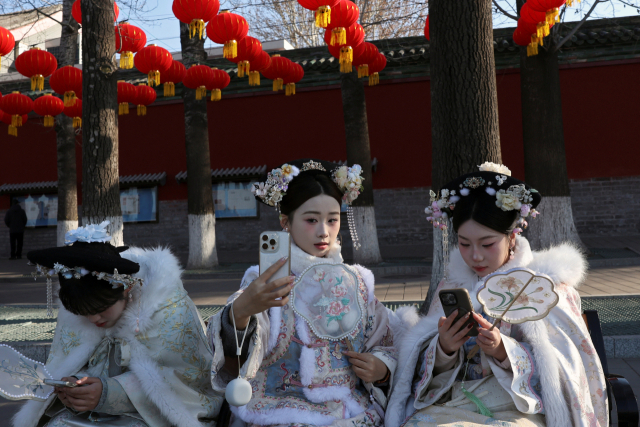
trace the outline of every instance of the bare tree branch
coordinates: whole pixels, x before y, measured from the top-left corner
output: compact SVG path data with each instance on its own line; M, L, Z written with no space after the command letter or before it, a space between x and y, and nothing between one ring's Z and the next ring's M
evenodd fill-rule
M38 15L39 14L43 15L46 17L60 24L69 28L72 28L69 23L65 23L54 18L53 17L52 15L45 13L42 9L38 7L29 0L27 0L27 3L31 5Z
M518 20L517 16L515 16L509 13L498 4L496 0L492 0L495 7L503 14L509 18L513 20Z
M558 51L578 30L586 21L599 3L607 1L608 0L595 0L589 11L585 15L581 21L571 30L567 36L566 36L555 45L554 51Z

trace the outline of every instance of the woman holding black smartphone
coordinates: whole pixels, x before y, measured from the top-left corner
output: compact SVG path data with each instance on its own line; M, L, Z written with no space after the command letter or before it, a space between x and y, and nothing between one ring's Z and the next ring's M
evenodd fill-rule
M605 383L602 368L581 315L580 298L576 289L586 276L587 263L580 251L568 243L539 252L532 251L527 240L520 235L541 200L538 192L510 175L507 167L490 163L480 165L480 171L461 176L431 195L431 204L427 209L428 219L446 235L450 218L458 238L458 247L451 251L445 276L425 318L405 318L405 324L414 325L399 342L400 357L385 421L386 427L396 427L402 424L421 427L462 425L467 426L493 425L510 426L608 426L608 416ZM543 319L512 325L502 321L494 329L477 298L477 294L489 274L523 266L554 280L559 302ZM465 306L472 306L473 312L459 316ZM447 317L443 314L456 307Z
M354 426L379 426L383 424L386 395L396 364L396 357L386 309L374 296L374 281L372 273L363 267L344 265L339 242L341 203L351 204L362 188L361 168L357 165L349 167L322 161L298 160L272 170L265 182L255 185L254 192L259 201L278 208L280 215L280 226L291 236L291 256L280 260L260 275L258 265L247 269L238 292L231 296L225 309L210 318L207 332L214 349L211 381L214 389L225 391L235 420L252 425L305 426L309 425ZM288 261L292 276L271 280ZM240 366L240 378L225 368L237 361ZM280 244L267 238L266 242L273 247ZM268 245L260 238L260 247Z

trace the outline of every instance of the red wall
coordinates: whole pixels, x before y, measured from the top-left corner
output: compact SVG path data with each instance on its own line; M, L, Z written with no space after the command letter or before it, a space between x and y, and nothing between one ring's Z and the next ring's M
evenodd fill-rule
M282 92L223 97L222 102L208 102L209 128L212 168L255 166L267 164L270 169L288 160L304 157L315 157L330 160L345 160L346 155L340 89L336 87L300 90L296 96L286 98ZM582 64L561 69L564 129L569 179L599 177L640 175L640 153L637 99L640 92L640 61L623 63ZM375 188L430 186L431 143L430 84L428 79L391 81L366 90L372 156L379 158L379 167L373 178ZM162 103L162 97L157 104L148 108L147 116L137 117L133 107L129 116L120 116L120 175L167 172L167 183L159 190L161 200L187 199L186 185L178 185L174 178L178 172L186 170L183 110L181 103ZM0 124L0 184L57 180L55 131L42 127L42 121L34 117L20 129L18 138L8 136L6 124ZM524 176L520 99L520 82L518 70L500 70L497 75L500 128L503 162L518 176ZM78 181L81 182L81 137L77 136ZM0 209L8 207L8 196L0 198Z

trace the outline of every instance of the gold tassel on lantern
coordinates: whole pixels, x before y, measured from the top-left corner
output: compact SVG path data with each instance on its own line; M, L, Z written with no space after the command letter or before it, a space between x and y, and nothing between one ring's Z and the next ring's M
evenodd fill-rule
M553 25L555 23L559 22L559 9L557 8L553 8L555 9L551 9L546 12L546 21L549 25Z
M124 102L119 104L119 115L129 114L129 104L128 102Z
M545 37L549 35L550 31L548 22L545 21L537 24L537 32L536 34L538 39L542 40L544 36ZM542 42L539 44L542 45Z
M316 27L325 28L330 24L331 20L331 10L330 6L326 5L325 6L321 6L316 10L315 17L315 23Z
M339 60L340 66L340 73L348 73L352 72L353 53L353 49L349 46L343 46L340 50L340 56Z
M534 33L531 37L531 42L527 47L527 56L533 56L538 54L538 44L541 39L538 39L536 35Z
M11 124L8 128L8 133L10 136L14 136L17 137L17 128L15 126L11 126Z
M287 83L286 86L285 92L286 96L296 95L295 83Z
M228 59L237 57L237 44L236 40L229 40L231 41L227 41L224 45L223 52L223 57Z
M163 85L164 92L164 96L167 97L171 97L175 96L175 84L172 82L165 82Z
M160 71L156 70L153 70L148 73L148 85L151 87L155 86L160 84Z
M196 89L196 100L200 100L204 97L206 97L207 91L207 90L206 86L201 86Z
M359 66L358 67L358 78L367 77L369 76L369 69L368 64L363 64Z
M259 86L260 84L260 73L257 71L250 71L249 74L249 85L252 86Z
M44 127L53 127L54 125L54 117L52 116L48 116L48 115L44 117Z
M220 101L221 99L221 90L219 89L213 89L211 92L211 101Z
M332 46L343 45L347 43L346 38L346 29L343 27L337 27L333 29L332 28L331 43Z
M76 128L80 128L82 125L82 121L81 117L74 117L73 120L73 127Z
M197 32L200 39L204 38L203 37L203 32L205 27L205 23L203 20L199 19L194 19L190 22L189 26L190 30L189 37L192 38L196 33Z
M140 104L140 105L137 106L137 115L140 116L146 116L147 109L145 105Z
M36 91L34 90L42 91L44 87L44 77L41 75L35 75L31 77L31 91Z
M68 91L64 93L64 106L67 107L75 106L77 97L74 91Z
M22 116L20 115L13 115L12 118L11 126L15 127L19 127L22 126Z
M374 73L369 75L369 86L374 86L378 84L379 84L379 73L377 72Z
M130 51L124 51L126 52L121 52L120 61L120 68L123 69L132 69L134 64L134 56L132 52Z
M573 4L574 0L567 0L566 3L566 5L570 7L574 5ZM582 0L577 0L577 3L580 3L581 1Z
M276 92L283 89L283 79L279 78L278 78L274 80L273 81L273 91Z
M238 74L237 72L238 77L242 78L249 74L250 72L250 65L249 61L244 60L246 61L240 61L238 64Z

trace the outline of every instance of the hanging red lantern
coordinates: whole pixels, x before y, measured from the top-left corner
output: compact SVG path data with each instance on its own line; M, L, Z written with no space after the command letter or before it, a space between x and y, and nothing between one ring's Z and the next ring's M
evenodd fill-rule
M563 6L568 0L528 0L527 2L532 10L536 12L545 12L546 16L546 20L551 26L555 23L559 22L559 8Z
M230 81L230 76L226 71L217 69L218 68L212 68L213 75L212 79L207 86L207 89L211 91L211 101L221 101L221 91L229 85Z
M291 96L296 94L296 89L295 84L299 82L304 76L304 70L302 66L298 63L292 62L291 65L291 72L287 77L283 79L283 83L285 86L285 92L286 96Z
M64 109L64 104L62 100L56 97L51 94L46 94L38 98L34 102L34 109L35 113L44 117L44 127L53 127L54 123L54 117L62 113Z
M155 101L157 96L156 91L152 88L141 82L136 88L136 95L135 99L133 103L137 105L137 116L145 116L147 112L147 107Z
M15 39L10 31L0 26L0 58L12 52L15 48Z
M73 128L80 128L82 125L82 100L77 99L75 104L71 106L65 106L63 113L67 116L73 119Z
M335 7L339 5L342 0L298 0L298 3L303 7L307 9L315 12L315 24L317 27L326 28L332 21L333 17L332 12Z
M0 100L0 109L12 117L11 123L9 127L9 134L17 137L17 128L23 125L23 115L26 115L33 110L33 101L29 97L18 92L14 92L4 96Z
M331 43L327 43L330 45L341 45L346 44L346 29L355 24L358 20L360 13L358 6L353 2L349 0L342 0L335 8L332 13L331 23L327 27L327 31L331 29Z
M520 17L519 21L521 21L527 24L536 24L536 29L537 37L540 41L539 44L543 46L543 38L549 35L550 24L547 21L546 14L545 12L539 12L535 11L529 7L526 2L521 8L520 13ZM551 25L553 25L552 21Z
M429 25L429 16L428 14L425 23L424 31L424 35L427 40L430 40Z
M175 96L175 85L183 81L186 74L186 69L184 65L179 61L173 60L170 68L166 72L161 74L161 83L163 84L164 94L165 97L170 97Z
M382 53L378 53L378 55L374 61L369 65L369 86L374 86L379 84L379 73L386 67L387 61L386 56Z
M238 65L238 77L242 78L250 73L251 62L255 60L258 55L262 52L262 43L257 39L250 36L246 36L238 42L237 49L237 56L234 58L228 58L228 60Z
M134 54L141 50L145 45L147 41L147 37L143 30L137 27L124 22L119 24L115 27L115 32L116 52L120 52L120 69L129 69L133 68L134 62Z
M183 82L185 87L196 90L196 100L200 100L204 97L206 97L207 87L211 82L214 77L214 73L212 69L205 65L192 65L186 72Z
M19 73L31 79L31 91L42 91L44 88L44 78L49 76L57 69L57 61L54 55L49 52L41 50L38 48L33 48L20 54L16 59L14 63L16 68Z
M253 60L249 74L249 86L256 86L260 85L260 72L262 72L266 69L270 67L271 63L271 57L267 52L261 51L261 53Z
M263 76L269 79L273 80L273 91L277 92L279 90L283 89L283 81L288 77L292 70L292 62L287 58L282 57L277 54L271 57L271 65L266 69L262 71Z
M72 15L78 24L82 24L81 1L82 0L77 0L73 3L72 10ZM114 22L116 22L119 15L119 9L118 5L114 2Z
M335 44L331 43L332 39L332 30L326 30L324 37L325 42L329 45L338 46L345 49L341 49L339 60L341 65L341 72L351 72L353 59L353 49L363 43L365 35L364 29L361 25L356 23L346 29L346 37L343 43Z
M340 72L349 73L353 71L352 67L353 63L349 64L339 60L350 55L352 55L354 59L361 55L364 51L365 47L364 43L362 43L352 48L348 46L327 46L329 51L331 55L340 61Z
M13 127L12 124L13 117L10 115L0 110L0 120L8 125L9 125L8 134L12 136L16 136L17 138L17 127ZM21 117L21 122L23 126L27 121L28 117L26 114Z
M63 96L65 107L74 105L77 98L81 96L82 90L82 70L79 69L73 66L65 66L54 71L49 81L51 88L57 93Z
M538 54L538 45L542 43L542 38L539 38L537 34L538 29L536 24L528 24L519 19L518 25L513 35L513 39L515 43L521 46L527 46L527 56L533 56Z
M220 7L219 0L173 0L172 10L177 19L184 23L189 25L190 31L189 35L191 39L197 33L202 40L205 27L205 22L209 22L213 17L217 15Z
M224 45L223 54L224 58L230 59L237 57L237 43L248 35L248 24L245 18L239 15L226 11L222 11L209 22L206 28L207 35L213 42Z
M136 88L133 84L125 82L124 80L117 81L117 100L119 107L119 115L128 114L129 112L129 103L135 103L137 92Z
M369 65L378 57L379 51L377 47L373 43L365 42L360 45L362 47L360 52L356 52L354 49L354 55L353 66L356 66L358 71L358 78L367 77L369 76Z
M161 74L167 71L172 66L173 58L169 52L169 51L154 44L142 48L135 56L134 59L135 67L141 72L148 75L148 86L154 86L160 84Z

